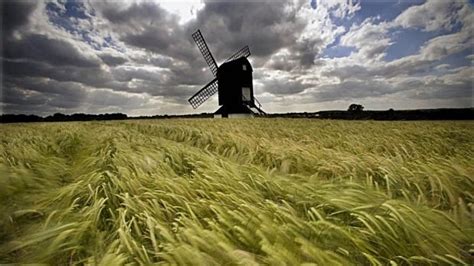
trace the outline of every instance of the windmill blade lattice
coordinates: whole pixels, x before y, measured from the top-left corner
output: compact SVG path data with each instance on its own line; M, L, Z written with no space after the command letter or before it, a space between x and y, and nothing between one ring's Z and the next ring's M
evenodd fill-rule
M235 53L224 62L228 62L237 59L241 57L247 57L251 55L250 50L248 46L245 46Z
M217 92L218 90L218 85L217 78L215 78L190 98L189 99L188 101L192 106L195 110L198 107Z
M197 45L200 51L205 59L206 62L209 66L215 78L216 76L218 67L200 31L201 30L198 30L192 34L192 37Z

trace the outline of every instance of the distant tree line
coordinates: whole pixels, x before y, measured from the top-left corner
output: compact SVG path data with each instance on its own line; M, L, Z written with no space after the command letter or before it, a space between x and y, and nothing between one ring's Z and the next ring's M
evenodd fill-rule
M54 113L56 114L44 117L35 115L15 114L6 114L0 115L0 123L8 123L31 122L54 122L77 121L97 121L114 120L137 119L159 119L182 118L212 118L214 114L210 113L191 114L179 115L163 115L143 116L129 117L125 114L121 113L91 114L77 113L69 115L64 114L60 113Z
M359 120L474 120L474 108L460 108L458 109L430 109L408 110L395 110L391 109L384 111L366 111L350 109L346 111L342 110L326 111L297 113L269 114L268 117L304 118L327 119Z
M35 115L13 114L4 114L0 116L0 122L3 123L26 122L52 122L75 121L91 121L98 120L96 121L113 120L122 120L128 118L126 114L119 113L93 114L76 113L74 114L68 115L60 113L54 113L56 114L44 117Z
M364 107L361 105L351 105L347 111L342 110L311 112L285 113L278 113L268 114L264 117L299 118L330 119L359 120L474 120L474 108L444 109L430 109L408 110L395 110L391 109L384 111L363 111ZM80 113L68 115L57 113L50 116L42 117L35 115L13 114L6 114L0 115L0 123L31 122L48 122L71 121L95 121L135 119L161 119L184 118L213 118L213 113L207 113L180 115L161 115L147 116L129 117L125 114L120 113L102 114L86 114Z

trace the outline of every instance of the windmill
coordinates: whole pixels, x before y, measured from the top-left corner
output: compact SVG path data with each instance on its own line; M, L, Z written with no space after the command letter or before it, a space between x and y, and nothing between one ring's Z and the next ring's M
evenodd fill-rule
M247 58L250 54L249 46L245 46L231 56L222 64L218 66L207 45L200 31L198 29L192 36L210 69L214 77L209 83L191 97L188 101L195 110L198 107L216 93L218 93L218 103L221 107L214 113L214 117L241 117L259 115L265 114L261 107L261 105L255 97L253 93L253 89L252 74L253 70L251 65Z

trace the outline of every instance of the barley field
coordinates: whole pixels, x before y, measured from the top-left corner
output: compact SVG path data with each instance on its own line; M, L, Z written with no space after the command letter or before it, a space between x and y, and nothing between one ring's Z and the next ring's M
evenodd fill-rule
M86 264L114 265L131 264L218 265L420 265L474 264L474 122L394 122L281 119L214 120L210 119L171 119L166 120L13 124L0 126L0 263L47 263L55 265Z

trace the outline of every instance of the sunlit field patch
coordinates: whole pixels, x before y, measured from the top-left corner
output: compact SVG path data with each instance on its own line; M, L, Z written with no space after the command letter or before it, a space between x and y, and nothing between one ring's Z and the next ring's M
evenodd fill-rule
M261 119L235 120L175 120L17 124L0 126L0 263L98 264L151 263L209 265L303 264L344 265L472 264L474 244L474 122L406 122L330 121L298 119Z

